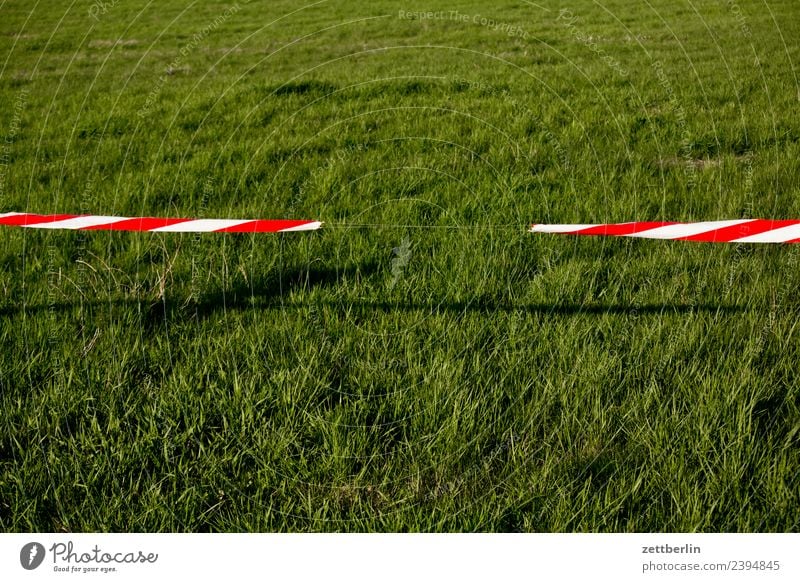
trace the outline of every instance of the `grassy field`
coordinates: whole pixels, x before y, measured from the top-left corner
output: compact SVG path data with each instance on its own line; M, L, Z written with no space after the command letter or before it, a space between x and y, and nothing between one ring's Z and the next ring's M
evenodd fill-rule
M800 7L795 0L592 1L480 3L315 2L0 1L0 211L325 220L324 231L276 236L52 232L4 228L0 237L0 531L800 531L800 250L795 246L727 245L533 235L525 232L528 223L800 217Z

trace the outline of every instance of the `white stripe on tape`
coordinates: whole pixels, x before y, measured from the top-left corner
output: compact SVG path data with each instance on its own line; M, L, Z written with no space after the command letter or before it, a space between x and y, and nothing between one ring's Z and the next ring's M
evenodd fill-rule
M654 239L674 239L691 236L712 230L746 223L754 221L751 219L743 219L741 220L734 220L692 223L685 223L663 226L635 233L624 235L622 236Z
M800 224L796 224L764 232L757 234L735 239L731 242L744 243L777 243L784 242L800 238Z
M103 216L81 216L79 217L52 222L45 222L22 226L29 228L56 229L78 229L111 224L129 219L125 217Z
M292 232L307 231L319 229L322 225L322 222L318 221L315 221L304 224L298 226L281 229L280 233L281 232Z
M590 228L597 225L585 224L535 224L530 229L531 232L549 233L556 234L566 234Z
M151 232L212 232L227 228L232 227L251 222L254 220L239 220L217 219L197 219L157 228L151 230Z

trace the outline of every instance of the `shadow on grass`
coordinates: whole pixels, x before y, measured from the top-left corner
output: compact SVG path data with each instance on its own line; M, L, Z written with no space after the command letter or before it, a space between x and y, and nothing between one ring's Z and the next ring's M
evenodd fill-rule
M104 301L62 302L46 305L27 305L19 308L7 306L0 308L0 318L25 313L32 314L49 311L56 312L70 311L79 307L107 307L117 305L137 305L148 310L151 316L160 317L178 310L195 314L201 317L224 311L302 309L317 305L345 309L356 308L366 311L403 311L508 313L519 312L560 315L594 315L615 314L636 316L641 315L655 315L667 313L686 314L697 312L735 314L753 310L742 306L709 304L660 304L634 305L600 304L589 305L571 304L500 304L480 300L455 302L429 303L422 302L350 301L327 300L300 302L282 302L278 299L269 301L260 301L253 296L230 293L226 294L220 293L217 301L183 302L172 300L149 302L132 299L115 299Z
M202 319L218 312L252 310L301 309L316 306L371 312L416 311L469 313L521 312L555 315L602 315L606 314L627 315L691 314L697 312L733 314L751 310L742 306L707 303L693 304L657 303L640 305L618 304L594 304L554 303L516 304L498 301L491 297L478 297L469 301L416 302L412 301L356 300L351 301L330 299L299 301L294 299L288 300L290 294L338 285L345 281L358 281L379 271L377 263L371 262L339 269L325 268L297 268L256 281L192 298L178 299L171 297L160 299L147 299L123 298L0 307L0 317L11 317L22 313L33 314L44 312L59 313L78 309L124 306L135 306L144 312L145 325L156 325L172 314L187 315Z
M504 312L509 313L522 312L557 315L578 315L583 314L594 315L613 314L632 315L655 315L665 313L676 313L683 314L699 312L739 313L747 309L739 306L708 304L658 304L636 305L602 304L585 305L577 304L549 304L545 303L527 304L515 304L501 303L478 298L471 301L444 302L440 303L368 301L329 301L317 302L327 306L347 308L359 308L365 311L420 311L443 312L474 312L485 313ZM292 303L293 304L276 305L276 307L304 307L308 304Z
M185 319L187 315L192 315L201 320L217 312L240 311L294 310L317 306L346 310L352 314L353 307L363 313L404 311L409 312L423 311L431 313L523 313L564 316L587 315L599 316L608 314L636 316L668 314L714 313L735 314L749 310L740 306L705 304L652 304L635 306L608 304L585 305L575 304L497 304L483 301L428 303L421 302L345 301L328 300L297 302L281 302L279 296L276 300L264 301L238 295L225 295L225 299L217 302L181 303L173 300L161 301L151 303L129 299L67 303L57 303L49 305L27 305L23 307L0 307L0 317L10 317L24 313L32 314L50 311L54 313L71 311L81 306L95 308L119 306L137 306L145 312L145 325L154 326L173 315Z
M132 298L111 298L103 300L59 301L44 304L8 305L0 307L0 317L10 317L18 314L61 313L79 309L125 306L135 306L144 312L146 324L152 319L162 319L166 315L177 312L203 318L220 311L271 309L282 308L282 299L292 293L306 292L312 289L330 287L346 281L357 281L368 277L378 271L378 263L368 262L361 265L338 269L330 268L296 268L252 281L248 284L237 284L230 288L203 294L196 298L187 297L179 298L168 296L162 299L150 297Z
M201 318L206 317L218 311L281 308L281 299L292 293L309 291L315 288L325 288L340 284L344 281L356 281L370 276L379 270L377 263L369 262L362 265L346 267L341 269L324 268L306 269L294 269L250 284L239 285L229 290L222 290L203 295L196 300L180 301L173 299L160 300L156 305L171 310L178 308L186 310Z

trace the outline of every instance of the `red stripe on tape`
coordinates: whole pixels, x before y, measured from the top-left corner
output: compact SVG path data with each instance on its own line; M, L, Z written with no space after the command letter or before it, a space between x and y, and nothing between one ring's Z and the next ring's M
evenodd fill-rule
M250 222L221 229L214 232L226 233L249 233L272 232L278 232L285 229L305 225L310 223L310 221L304 220L254 220Z
M677 223L671 222L633 222L631 223L609 224L598 225L572 232L567 234L586 235L598 235L625 236L649 230L660 227L672 225Z
M53 222L75 218L81 215L69 215L65 214L57 215L20 214L19 214L10 216L0 217L0 224L11 226L25 226Z
M127 231L147 231L188 221L192 219L178 218L163 218L144 217L140 218L132 218L108 224L89 226L81 230L104 230Z

